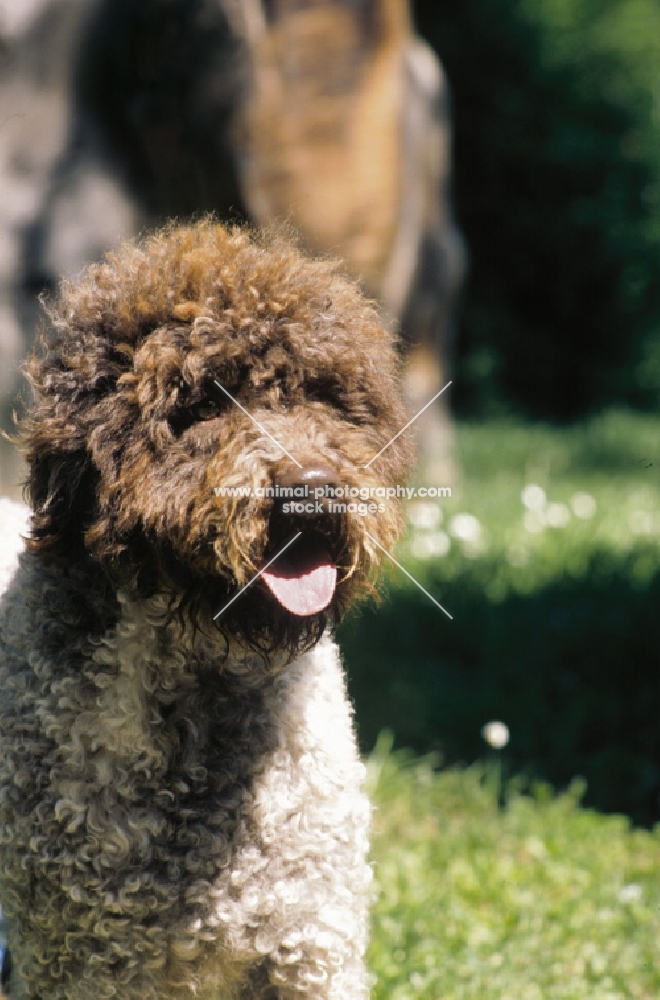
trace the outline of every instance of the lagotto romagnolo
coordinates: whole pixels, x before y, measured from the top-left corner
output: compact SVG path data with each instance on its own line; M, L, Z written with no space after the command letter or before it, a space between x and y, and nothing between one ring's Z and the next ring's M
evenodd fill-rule
M334 262L306 259L286 234L256 235L206 219L190 226L170 227L125 246L60 290L26 370L35 395L20 432L29 470L27 493L33 512L29 538L0 613L0 902L10 925L11 996L33 1000L162 1000L166 998L363 1000L369 994L364 966L370 874L367 857L370 814L340 659L329 630L356 599L372 589L375 567L400 530L400 511L395 500L376 512L288 515L267 487L330 484L360 487L402 482L412 460L405 434L371 462L406 422L399 392L397 347L372 308ZM250 496L221 497L217 487L250 486Z

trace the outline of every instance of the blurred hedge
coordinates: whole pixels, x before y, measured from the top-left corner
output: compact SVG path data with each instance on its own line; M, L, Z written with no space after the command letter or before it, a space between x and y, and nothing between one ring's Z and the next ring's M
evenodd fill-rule
M440 54L452 84L455 116L455 186L458 214L471 252L471 272L464 299L454 403L459 412L484 415L511 410L534 416L568 419L616 398L643 407L655 406L660 398L660 118L656 69L660 62L660 10L649 0L488 0L416 0L417 27Z

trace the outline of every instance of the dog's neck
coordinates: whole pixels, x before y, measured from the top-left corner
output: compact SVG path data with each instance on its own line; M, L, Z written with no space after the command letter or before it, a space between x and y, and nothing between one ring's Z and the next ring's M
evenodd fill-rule
M81 661L80 666L90 659L106 668L109 674L140 669L145 672L144 684L176 691L189 675L209 674L222 676L234 693L264 686L298 656L289 648L270 648L267 634L261 643L255 643L242 636L217 628L210 615L206 621L196 617L179 596L164 589L148 597L136 595L128 588L115 588L110 577L99 565L88 560L63 567L56 564L44 564L40 558L23 552L21 573L27 587L39 585L46 595L48 644L55 654L58 649L67 661L73 658Z
M262 651L235 635L226 636L211 623L205 629L191 618L184 608L180 614L172 611L172 598L165 594L158 594L146 599L133 598L126 591L118 590L119 617L113 632L116 636L116 651L120 660L137 649L152 662L157 663L162 682L167 686L177 686L177 676L188 671L203 672L210 670L226 675L228 681L247 689L261 686L285 667L291 658L287 651L277 650Z

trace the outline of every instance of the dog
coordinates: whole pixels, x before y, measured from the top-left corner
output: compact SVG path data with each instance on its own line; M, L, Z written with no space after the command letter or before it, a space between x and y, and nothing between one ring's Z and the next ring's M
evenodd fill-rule
M13 43L7 65L28 74L35 106L25 107L24 85L7 104L7 117L19 106L28 116L11 119L0 133L0 162L8 165L3 181L24 202L28 162L30 178L43 178L33 192L34 212L29 218L19 213L21 235L9 260L21 260L20 276L6 279L4 288L14 288L8 308L30 344L38 308L36 292L53 287L59 275L74 276L122 239L171 218L211 211L226 219L248 219L258 227L288 218L310 253L338 255L380 305L384 320L400 327L405 351L404 392L412 414L422 410L451 377L457 300L465 267L465 252L452 205L452 137L450 87L438 58L414 29L410 0L143 0L42 0L30 30ZM425 475L438 484L453 485L452 426L445 393L415 423ZM70 121L66 136L51 136L55 121ZM52 78L51 62L69 69Z
M10 926L11 996L46 1000L161 1000L165 997L357 1000L369 994L364 962L371 874L367 859L370 812L339 655L329 630L359 598L374 591L374 570L397 537L402 521L397 503L340 504L336 497L403 480L413 461L400 394L398 345L337 262L307 259L286 233L255 234L204 218L191 225L167 227L121 248L60 289L26 369L35 397L19 432L29 469L30 535L0 612L0 901Z

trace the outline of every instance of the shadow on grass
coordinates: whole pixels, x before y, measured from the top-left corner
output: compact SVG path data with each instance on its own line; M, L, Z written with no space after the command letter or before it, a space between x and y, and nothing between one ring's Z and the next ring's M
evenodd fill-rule
M510 594L502 603L488 602L477 576L483 580L487 565L449 582L430 572L423 584L449 606L455 620L448 620L417 590L396 590L378 607L368 607L342 625L339 636L348 670L350 692L355 704L362 749L370 751L384 726L394 731L396 746L408 746L419 752L440 749L445 763L471 763L487 753L480 731L487 720L500 719L508 725L512 737L502 759L506 772L546 780L561 789L577 774L587 779L584 803L606 812L624 812L639 824L650 825L660 820L660 571L642 588L633 587L629 560L606 553L595 553L582 579L563 579L527 595Z

